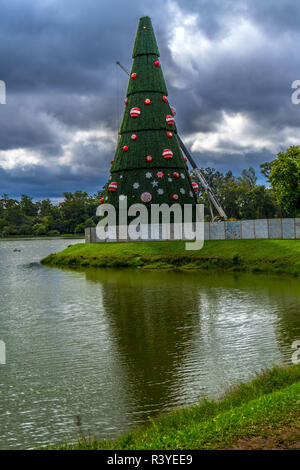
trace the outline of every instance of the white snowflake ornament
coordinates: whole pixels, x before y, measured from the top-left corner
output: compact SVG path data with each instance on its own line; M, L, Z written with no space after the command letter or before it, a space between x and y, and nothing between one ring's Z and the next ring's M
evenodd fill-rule
M180 192L181 194L185 194L185 189L184 188L180 188Z
M154 180L151 182L152 187L153 186L154 187L158 186L158 182Z
M145 176L146 176L147 179L150 179L152 177L152 173L148 172L147 172Z
M136 182L133 184L133 188L136 189L138 189L140 185L138 184L140 183Z
M160 195L164 194L163 188L162 190L161 188L157 190L157 193Z

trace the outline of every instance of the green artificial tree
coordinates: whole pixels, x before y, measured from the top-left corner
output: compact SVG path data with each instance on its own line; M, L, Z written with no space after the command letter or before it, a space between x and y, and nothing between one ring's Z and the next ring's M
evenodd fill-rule
M111 168L111 176L105 194L100 202L111 203L118 211L119 201L126 196L128 206L135 203L143 203L148 208L153 204L161 204L165 203L170 206L175 203L196 205L197 201L187 169L186 161L183 156L176 136L177 132L173 116L176 112L168 103L167 90L159 60L159 53L150 17L140 18L133 51L133 62L128 86L123 119L120 130L120 137Z

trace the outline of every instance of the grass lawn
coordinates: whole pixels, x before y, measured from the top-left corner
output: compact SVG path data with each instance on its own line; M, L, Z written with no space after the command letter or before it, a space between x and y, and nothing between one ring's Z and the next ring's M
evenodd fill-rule
M219 401L212 401L206 400L194 406L173 411L154 420L149 420L149 424L132 431L114 440L87 439L83 436L79 441L73 444L67 443L50 448L55 449L96 449L100 450L109 449L122 450L155 449L219 449L232 448L247 449L255 448L300 449L300 364L285 368L275 368L256 378L249 383L241 384L236 388L230 391Z
M300 240L219 240L217 241L206 241L202 250L189 251L185 250L185 242L181 241L127 242L119 243L79 244L73 245L59 253L49 255L40 262L44 264L59 266L116 267L140 267L144 269L222 269L238 271L285 273L296 275L300 275Z

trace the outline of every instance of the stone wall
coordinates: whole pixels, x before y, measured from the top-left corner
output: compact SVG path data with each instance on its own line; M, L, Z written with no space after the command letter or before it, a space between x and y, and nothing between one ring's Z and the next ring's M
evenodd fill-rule
M245 239L300 239L300 218L288 218L284 219L264 219L237 221L206 222L204 225L204 236L205 240ZM85 239L86 243L91 243L104 242L101 240L97 239L95 227L85 229Z

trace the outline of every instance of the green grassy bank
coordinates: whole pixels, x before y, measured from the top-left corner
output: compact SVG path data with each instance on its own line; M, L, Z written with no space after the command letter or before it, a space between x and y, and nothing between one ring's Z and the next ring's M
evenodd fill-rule
M179 241L113 243L93 244L79 244L73 245L58 253L49 255L40 262L44 264L56 266L93 267L140 267L146 269L185 269L221 269L225 270L292 274L296 276L300 274L300 240L228 240L224 241L206 241L202 250L185 250L185 242Z
M219 401L204 401L195 406L175 410L154 420L149 420L149 423L114 440L85 439L83 435L76 444L62 444L51 449L96 449L100 450L109 449L123 450L142 449L212 449L235 448L247 449L252 448L276 448L280 449L291 448L300 448L300 365L294 365L283 368L275 368L256 378L249 383L242 384L230 391Z

